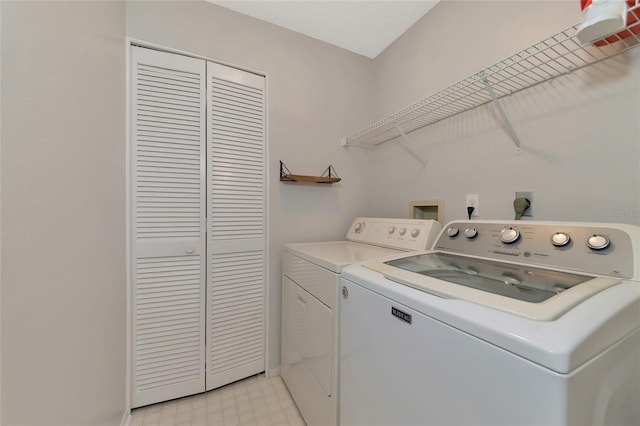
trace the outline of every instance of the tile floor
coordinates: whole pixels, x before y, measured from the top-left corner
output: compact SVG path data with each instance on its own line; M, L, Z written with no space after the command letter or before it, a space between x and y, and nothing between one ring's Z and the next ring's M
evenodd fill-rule
M206 393L196 395L133 410L131 426L290 426L305 426L305 423L291 397L280 376L269 378L260 375L249 378Z

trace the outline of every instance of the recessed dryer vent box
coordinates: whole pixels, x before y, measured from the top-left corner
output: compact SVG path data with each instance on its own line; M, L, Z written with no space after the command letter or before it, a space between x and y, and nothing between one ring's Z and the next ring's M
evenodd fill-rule
M415 219L427 219L436 220L442 224L444 223L444 199L431 199L429 200L415 200L409 201L409 217Z

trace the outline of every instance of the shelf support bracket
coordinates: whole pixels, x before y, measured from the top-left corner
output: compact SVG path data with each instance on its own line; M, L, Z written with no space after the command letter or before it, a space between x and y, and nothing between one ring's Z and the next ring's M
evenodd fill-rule
M426 164L424 160L419 156L413 144L406 134L397 123L394 123L394 125L402 137L407 147L412 155L424 166L426 166Z
M486 76L484 71L480 71L480 75L485 85L485 87L493 102L496 108L506 127L506 129L513 141L516 147L517 153L520 153L520 149L521 143L509 119Z

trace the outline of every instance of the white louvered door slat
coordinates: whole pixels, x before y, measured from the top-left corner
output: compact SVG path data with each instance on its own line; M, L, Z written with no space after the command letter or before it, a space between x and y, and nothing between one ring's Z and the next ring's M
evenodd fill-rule
M131 54L132 74L131 96L132 100L131 206L132 216L133 348L132 407L137 407L201 392L205 386L205 287L206 273L205 228L206 192L205 171L206 106L204 61L132 46Z
M261 76L209 62L207 66L207 103L208 107L207 138L208 231L207 300L207 375L206 388L209 390L263 371L265 367L264 347L265 242L265 193L265 79Z

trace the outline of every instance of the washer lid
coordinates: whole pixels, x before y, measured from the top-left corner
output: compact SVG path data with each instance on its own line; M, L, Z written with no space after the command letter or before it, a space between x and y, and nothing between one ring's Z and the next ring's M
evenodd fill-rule
M554 320L581 302L595 294L619 282L619 279L589 276L519 264L514 264L447 253L434 252L389 260L368 262L363 266L381 273L390 280L445 298L462 299L532 319L543 320Z
M640 282L630 281L619 282L587 298L555 320L543 321L482 304L476 300L435 295L430 291L420 291L410 285L401 285L366 267L357 264L345 268L341 276L341 285L353 283L470 335L559 373L566 374L574 370L624 339L639 332L638 314L640 310ZM519 301L424 276L428 280L523 304L538 306L558 299L553 298L539 304ZM561 293L562 298L570 293L600 281L599 277ZM392 258L407 257L406 254ZM380 313L370 312L374 316Z
M298 243L285 244L284 249L288 252L339 274L344 267L353 263L371 260L391 254L395 254L401 252L399 250L348 241L332 241L328 242Z

